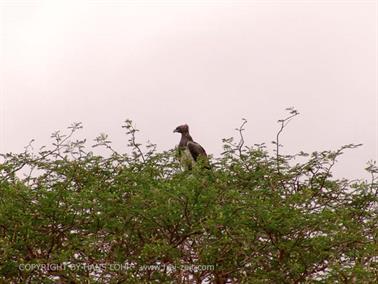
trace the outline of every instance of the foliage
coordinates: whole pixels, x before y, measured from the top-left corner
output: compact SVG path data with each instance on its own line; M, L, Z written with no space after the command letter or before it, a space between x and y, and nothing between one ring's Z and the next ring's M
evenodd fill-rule
M342 152L357 145L346 145L335 151L315 152L311 154L283 155L279 153L279 135L288 120L279 120L282 127L275 142L277 152L271 156L264 145L244 146L243 135L245 120L239 130L240 140L237 144L233 138L224 139L224 153L218 158L212 160L212 170L207 170L199 165L190 171L183 171L174 157L174 150L157 153L155 144L148 144L146 150L136 140L137 130L129 119L125 124L131 153L126 154L115 151L104 133L95 140L95 146L109 150L110 155L95 155L84 140L74 140L75 133L81 128L81 124L73 124L66 135L57 132L52 135L54 143L35 152L28 146L23 153L2 155L0 170L0 281L8 283L273 283L377 283L378 267L377 168L373 162L366 169L373 175L370 181L339 180L332 178L332 168Z

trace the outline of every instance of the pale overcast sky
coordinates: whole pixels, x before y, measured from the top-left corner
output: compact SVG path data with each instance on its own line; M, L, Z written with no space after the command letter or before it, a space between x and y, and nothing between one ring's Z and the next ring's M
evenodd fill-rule
M127 142L121 125L126 118L132 119L140 130L141 143L149 140L158 144L160 151L174 147L180 138L171 132L179 124L188 123L193 137L211 154L218 155L221 151L221 138L233 136L243 117L248 120L245 136L247 145L265 142L272 148L271 143L279 127L277 120L285 115L285 107L295 106L302 114L291 122L282 136L283 153L332 149L348 143L364 143L362 147L346 154L336 168L337 175L352 178L367 176L363 170L368 159L377 159L378 104L377 93L377 1L357 0L283 0L279 1L183 0L150 1L142 0L0 0L1 20L1 59L0 152L19 151L34 137L37 146L47 144L51 133L80 120L84 125L83 135L92 140L101 132L108 133L118 149L124 150Z

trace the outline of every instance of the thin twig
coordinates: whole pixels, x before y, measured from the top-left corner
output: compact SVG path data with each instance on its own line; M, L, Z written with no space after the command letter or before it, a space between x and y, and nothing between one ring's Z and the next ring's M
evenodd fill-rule
M247 122L248 121L244 118L242 118L242 122L243 121L240 127L236 129L239 133L240 137L240 140L238 144L237 149L239 153L239 157L242 158L242 148L244 144L245 141L244 140L243 134L244 128L243 128L244 126Z
M289 112L290 115L283 119L278 120L278 124L279 122L281 125L281 126L278 132L277 132L275 144L276 144L276 155L277 171L280 172L280 166L279 168L280 163L280 159L279 161L280 156L279 151L279 147L281 146L279 143L279 139L282 132L287 125L293 117L299 115L299 112L292 107L285 109L291 112Z

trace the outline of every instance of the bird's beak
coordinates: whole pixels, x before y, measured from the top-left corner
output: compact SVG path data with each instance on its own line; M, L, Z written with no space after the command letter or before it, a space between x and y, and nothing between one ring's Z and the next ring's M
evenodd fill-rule
M174 129L173 133L174 133L178 132L177 128L175 129Z

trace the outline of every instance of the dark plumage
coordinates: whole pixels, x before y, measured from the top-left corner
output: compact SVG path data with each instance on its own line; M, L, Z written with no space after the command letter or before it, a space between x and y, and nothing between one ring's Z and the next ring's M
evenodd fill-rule
M193 140L189 133L189 128L187 124L185 124L177 127L173 132L181 133L181 138L178 147L178 154L180 161L182 165L185 169L191 169L198 160L202 158L204 162L204 166L207 168L210 168L209 165L206 152L202 146Z

